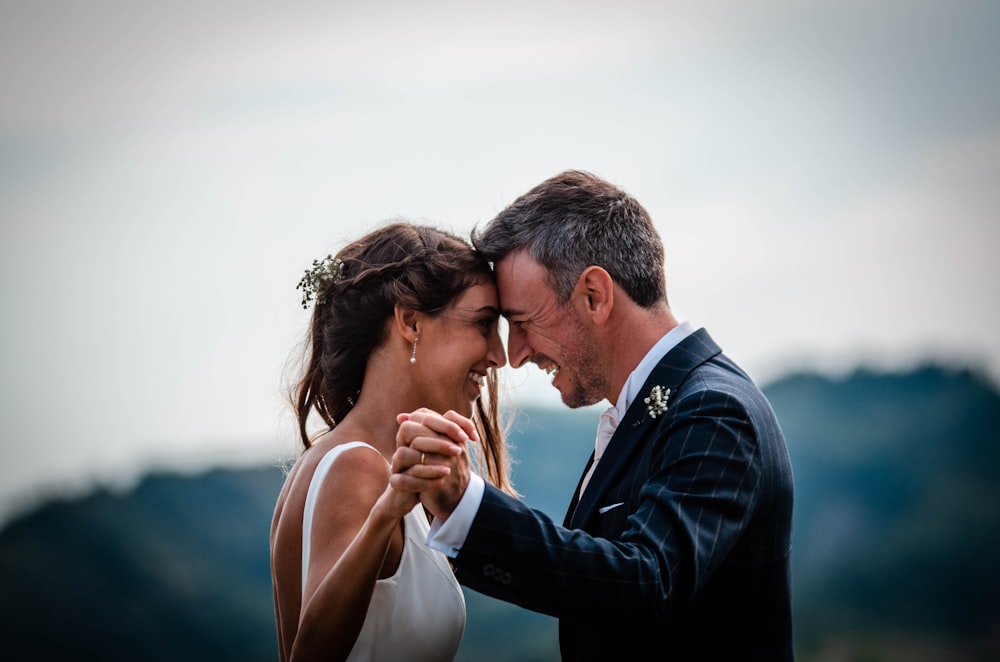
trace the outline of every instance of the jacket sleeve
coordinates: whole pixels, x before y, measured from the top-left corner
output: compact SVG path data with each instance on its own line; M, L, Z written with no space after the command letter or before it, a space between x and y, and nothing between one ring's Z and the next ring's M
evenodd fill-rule
M557 525L550 517L487 485L482 504L455 564L461 583L479 592L557 617L579 617L598 610L606 614L667 617L672 609L686 605L736 544L752 516L758 497L761 473L759 446L748 404L738 391L726 391L694 378L671 404L668 415L644 421L633 434L644 435L622 473L615 477L602 496L601 504L624 504L601 514L599 507L589 514L582 529L570 529Z

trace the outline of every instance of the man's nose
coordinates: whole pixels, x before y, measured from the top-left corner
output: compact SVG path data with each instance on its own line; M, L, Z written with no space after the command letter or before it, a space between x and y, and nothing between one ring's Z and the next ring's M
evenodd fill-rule
M514 368L518 368L525 364L530 358L531 354L530 343L528 343L527 334L516 325L510 325L508 337L508 358L510 366Z

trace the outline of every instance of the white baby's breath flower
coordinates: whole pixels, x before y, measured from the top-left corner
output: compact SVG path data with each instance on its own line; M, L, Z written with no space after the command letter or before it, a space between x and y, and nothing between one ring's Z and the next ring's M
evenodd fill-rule
M644 402L647 406L647 410L651 418L655 418L664 413L667 409L669 397L671 393L670 387L665 389L661 386L657 385L651 389L649 397L644 398Z
M343 279L343 263L339 258L335 258L331 255L327 255L323 260L314 260L312 268L304 271L305 274L295 289L301 289L303 293L301 304L304 309L308 309L310 302L315 300L317 304L321 304L321 298L326 290Z

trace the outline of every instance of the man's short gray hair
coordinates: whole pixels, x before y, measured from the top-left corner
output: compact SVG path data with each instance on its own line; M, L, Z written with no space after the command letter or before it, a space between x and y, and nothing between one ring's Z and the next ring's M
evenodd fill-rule
M620 188L588 172L571 169L548 179L521 196L480 229L473 231L472 244L493 264L510 253L523 249L547 270L548 278L561 303L567 302L583 270L592 265L603 267L637 305L649 307L666 300L663 244L647 212L635 199Z

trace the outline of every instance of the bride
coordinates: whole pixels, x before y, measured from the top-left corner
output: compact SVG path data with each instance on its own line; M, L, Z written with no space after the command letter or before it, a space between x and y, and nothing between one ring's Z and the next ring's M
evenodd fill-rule
M398 413L425 407L471 416L476 425L464 431L474 443L466 446L440 441L436 452L455 456L472 452L491 483L513 494L507 473L508 461L498 422L496 370L507 362L498 330L499 307L493 274L488 263L463 240L435 228L394 221L314 264L302 279L303 307L313 307L303 375L291 393L303 449L288 475L277 502L270 534L271 566L280 660L450 660L456 655L465 625L465 599L445 556L424 545L429 521L417 495L389 487ZM428 455L422 470L427 478L444 477L450 470ZM310 421L320 423L318 432L310 433Z

